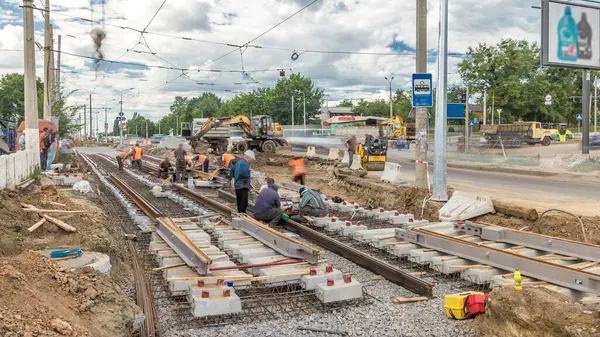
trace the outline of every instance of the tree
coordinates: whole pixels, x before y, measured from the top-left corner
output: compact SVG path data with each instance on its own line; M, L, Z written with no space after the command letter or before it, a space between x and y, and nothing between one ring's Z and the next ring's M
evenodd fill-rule
M298 125L303 123L304 97L306 104L306 122L309 123L317 118L320 112L320 109L323 103L323 90L315 87L311 79L307 77L304 77L299 74L293 74L288 78L280 78L273 88L266 91L268 101L271 107L271 115L275 121L284 124L292 124L292 116L291 112L292 96L294 99L294 124Z
M19 123L24 119L24 78L22 74L14 73L3 75L0 79L0 118L15 121ZM43 116L43 82L38 78L36 81L37 91L38 111L38 115L41 119Z
M352 108L354 105L352 101L353 100L346 100L346 99L344 100L337 105L339 107L348 107Z

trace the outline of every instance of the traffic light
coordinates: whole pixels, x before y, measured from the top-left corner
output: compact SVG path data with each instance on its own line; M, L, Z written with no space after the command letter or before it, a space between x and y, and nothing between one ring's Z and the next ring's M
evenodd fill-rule
M467 96L466 92L459 94L457 98L459 99L460 103L466 103L467 97Z

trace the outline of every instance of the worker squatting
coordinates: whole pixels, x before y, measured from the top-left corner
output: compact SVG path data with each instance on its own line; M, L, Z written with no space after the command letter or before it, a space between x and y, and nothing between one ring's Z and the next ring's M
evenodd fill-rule
M317 216L328 214L328 208L319 192L306 187L299 188L300 201L296 207L284 213L279 193L280 185L272 178L267 178L266 185L262 186L256 197L253 214L256 219L268 222L270 227L277 225L282 218L289 219L288 213L292 214L294 220L303 221L305 216ZM220 168L223 172L227 172L227 178L232 182L232 187L235 191L237 209L238 213L248 213L248 207L249 195L252 190L251 179L251 165L257 160L254 151L249 150L239 157L229 153L223 154L221 158L222 165ZM161 178L168 178L172 173L176 182L182 182L188 167L205 172L209 171L210 159L204 155L195 155L191 157L184 148L182 143L173 152L173 157L166 157L159 165L157 176ZM142 170L143 149L137 143L132 150L119 153L116 157L120 171L126 159L131 158L133 169ZM307 167L304 159L299 157L291 160L288 164L291 169L293 181L304 185L307 173ZM174 159L175 165L173 175L171 159Z

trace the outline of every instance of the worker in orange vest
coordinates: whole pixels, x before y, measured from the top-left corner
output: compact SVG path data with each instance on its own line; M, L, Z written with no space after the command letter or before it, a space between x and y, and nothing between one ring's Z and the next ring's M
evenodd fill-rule
M40 141L40 166L43 171L47 170L46 169L48 153L48 147L49 149L51 143L50 141L48 129L47 127L44 127L42 132L39 137Z
M117 154L116 158L118 165L119 170L123 170L123 164L124 160L130 156L131 156L131 152L121 152Z
M292 168L293 181L296 182L300 182L301 185L305 185L305 177L307 173L307 171L306 164L304 159L299 157L297 157L294 159L289 161L288 165Z
M137 167L141 172L142 168L142 162L143 150L139 145L139 143L136 143L135 146L132 151L132 157L134 169L137 165Z
M230 163L233 158L234 160L234 155L229 153L224 153L222 156L223 169L224 168L229 168Z
M197 168L203 171L204 172L208 172L209 160L207 156L203 155L197 155L192 158L192 163L191 168Z

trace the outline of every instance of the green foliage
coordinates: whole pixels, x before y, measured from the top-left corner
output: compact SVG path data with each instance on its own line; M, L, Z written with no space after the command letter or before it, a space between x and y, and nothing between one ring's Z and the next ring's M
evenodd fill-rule
M0 79L0 118L15 121L19 123L24 119L24 78L22 74L14 73L3 75ZM43 116L43 83L38 77L37 82L37 96L38 114L40 118Z
M35 167L34 171L25 179L23 181L27 180L32 179L34 180L36 184L39 184L44 176L43 170L39 167Z
M352 107L352 111L359 115L364 116L389 117L390 111L390 102L383 99L378 99L371 101L361 100L355 105L348 101L342 101L341 106ZM395 116L399 116L406 120L412 107L411 96L411 92L407 90L397 90L393 98L393 113Z
M581 102L573 101L572 96L581 96L581 71L563 68L546 68L540 66L540 50L537 44L523 40L505 39L495 46L480 44L475 48L469 48L467 52L467 58L459 64L459 72L463 81L469 88L471 93L482 94L487 89L489 107L493 98L495 102L495 109L502 109L502 115L507 123L520 120L534 120L544 122L574 122L576 113L581 112ZM544 97L549 94L553 97L552 105L548 106L544 105ZM449 93L447 100L451 101L455 98Z
M132 117L126 121L126 128L123 133L126 134L135 134L141 137L146 137L146 126L148 129L148 137L150 137L156 133L158 133L158 124L153 122L150 120L135 112Z
M344 100L337 105L339 107L348 107L352 108L354 105L352 101L350 100Z

